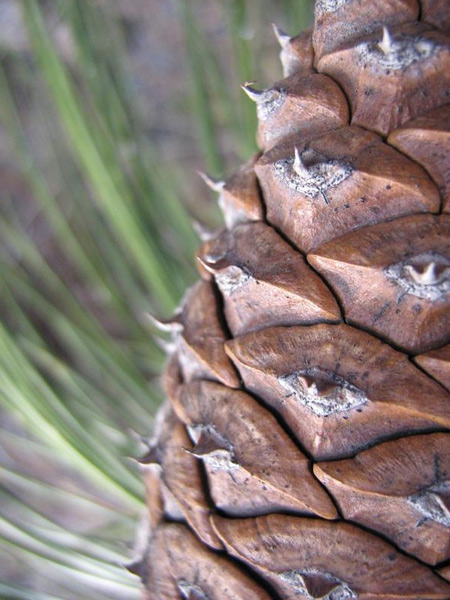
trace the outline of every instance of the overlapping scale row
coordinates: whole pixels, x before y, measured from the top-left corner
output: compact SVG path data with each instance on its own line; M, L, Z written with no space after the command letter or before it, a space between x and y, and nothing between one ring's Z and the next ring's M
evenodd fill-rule
M308 256L309 263L325 277L338 295L348 321L378 334L385 339L408 352L416 354L441 346L448 341L450 329L450 216L417 215L403 218L362 229L327 243Z
M450 212L450 105L433 110L414 120L406 123L399 129L392 132L387 141L393 146L425 168L439 188L443 202L442 208L444 212Z
M328 241L360 228L414 213L439 212L441 202L438 189L422 168L385 143L375 134L357 127L345 127L333 131L317 138L308 140L301 136L279 145L263 155L255 167L264 196L268 222L282 231L297 248L304 252L310 252Z
M317 64L318 71L328 75L340 83L349 99L352 111L351 123L377 132L385 136L404 123L421 115L425 112L450 102L450 50L447 37L442 33L425 24L409 23L389 30L380 31L354 45L349 46L322 57Z
M192 454L202 460L208 475L209 489L216 508L231 516L252 516L272 512L287 511L318 515L327 519L337 518L337 512L330 498L312 475L310 462L294 443L272 415L248 394L222 386L213 382L201 381L182 386L175 404L176 411L185 423L195 443Z
M203 546L184 524L161 524L150 536L148 548L141 567L142 578L148 590L144 600L174 600L178 599L197 600L271 600L271 595L251 577L236 566L231 560L212 552Z
M252 100L256 101L259 124L258 129L258 141L261 148L267 151L281 140L290 138L295 135L307 138L347 125L349 120L347 100L338 85L329 77L315 72L309 73L301 71L279 82L269 89L260 92L249 86L243 87Z
M214 548L221 548L221 544L211 526L209 518L210 506L207 497L203 488L202 475L198 462L188 451L191 443L185 428L175 415L171 406L166 403L148 453L140 459L143 473L148 488L151 501L150 508L155 507L150 523L154 528L165 516L171 520L178 520L187 522L205 544Z
M262 222L240 224L231 230L226 230L208 244L200 256L204 267L212 273L224 300L224 312L228 326L233 336L272 325L284 325L321 322L339 322L341 317L339 308L333 295L317 274L308 265L305 259L286 242L270 227Z
M232 228L237 224L242 222L263 220L264 216L264 211L260 196L258 184L254 169L254 165L259 156L257 155L239 169L240 170L220 186L219 205L223 213L225 223L228 228Z
M413 365L406 356L370 335L349 325L318 325L271 328L237 337L226 344L228 354L237 366L246 387L280 414L301 445L317 460L334 459L351 455L371 445L394 436L450 428L450 404L448 394L441 386Z
M358 44L361 39L373 33L380 32L383 26L391 28L417 19L419 12L419 4L417 0L393 0L377 2L370 0L317 0L315 7L315 24L313 34L313 42L316 55L316 63L324 56L332 53L344 47Z
M274 587L280 598L287 600L307 599L372 600L380 598L417 600L448 599L449 586L426 567L413 559L405 556L380 538L349 523L338 523L281 515L270 515L251 519L233 520L214 517L213 522L218 534L231 555L242 561L264 578Z
M170 404L165 404L142 466L148 499L150 532L146 550L137 567L148 591L147 599L185 599L424 600L450 599L450 322L449 190L450 186L450 54L445 33L450 17L441 0L375 2L367 0L317 0L315 29L292 38L276 28L285 78L265 91L243 86L258 106L260 152L226 182L208 181L218 193L226 229L206 236L198 254L201 281L189 291L174 319L159 326L172 332L171 356L162 380Z
M450 344L442 347L424 354L415 357L415 362L426 372L435 379L450 392Z
M437 433L426 435L418 435L384 443L358 454L355 458L339 461L319 463L314 466L314 471L319 479L333 495L345 519L361 524L384 534L398 546L407 552L430 564L435 564L450 558L450 539L448 531L450 524L450 433Z
M204 377L204 378L216 380L232 387L237 387L239 383L235 370L225 353L224 346L226 339L226 334L221 317L217 294L212 284L207 281L200 281L190 289L173 319L167 322L157 322L159 328L172 332L178 352L183 377L188 380Z

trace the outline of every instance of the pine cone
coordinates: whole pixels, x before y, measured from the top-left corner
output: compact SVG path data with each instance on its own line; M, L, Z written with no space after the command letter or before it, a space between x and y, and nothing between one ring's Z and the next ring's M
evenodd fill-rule
M167 401L161 410L148 455L141 460L148 496L150 530L145 554L133 568L141 575L147 600L299 599L422 600L450 598L450 401L450 250L450 143L450 54L444 29L450 20L445 0L389 0L317 0L314 30L292 38L276 29L286 78L265 91L243 86L258 107L260 152L225 183L214 182L227 227L203 243L198 255L201 280L188 293L173 321L164 325L173 331L173 350L163 377Z

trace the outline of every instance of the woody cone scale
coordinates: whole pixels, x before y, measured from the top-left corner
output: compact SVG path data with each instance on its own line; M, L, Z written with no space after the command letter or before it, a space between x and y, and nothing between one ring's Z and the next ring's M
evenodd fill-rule
M214 234L206 233L198 254L200 280L187 294L173 319L160 325L174 336L163 379L167 400L160 411L147 454L140 461L147 492L148 516L144 552L130 568L141 577L145 600L431 600L450 599L450 51L446 34L450 25L450 10L446 0L317 0L314 29L292 38L276 28L285 78L264 91L244 84L245 93L257 104L259 153L226 182L207 180L218 193L226 227Z

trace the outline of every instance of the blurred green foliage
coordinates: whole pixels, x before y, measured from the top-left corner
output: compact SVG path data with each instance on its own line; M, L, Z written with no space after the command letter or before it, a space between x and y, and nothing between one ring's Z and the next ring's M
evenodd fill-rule
M138 598L138 582L120 566L131 557L123 542L130 542L144 498L139 472L126 457L142 450L129 434L129 427L148 434L161 397L157 381L164 357L147 324L145 312L170 315L188 285L196 279L193 256L197 242L186 206L195 211L195 204L187 199L196 193L184 166L164 159L146 129L129 73L126 29L119 13L94 0L23 0L22 7L29 40L28 52L3 51L0 72L2 124L13 152L9 158L27 189L26 195L52 249L45 252L24 217L23 203L6 191L2 196L0 267L2 323L0 330L0 399L3 455L0 464L0 526L1 598L39 599ZM239 84L256 77L266 83L282 76L266 61L270 21L277 20L293 34L310 23L309 4L291 0L210 2L220 20L226 55L215 46L202 18L205 2L173 1L174 24L181 35L187 86L185 97L177 101L192 122L196 156L206 171L219 176L255 151L255 109L239 90ZM39 151L29 138L22 106L33 101L33 117L44 125L47 168L42 168ZM70 34L72 52L71 61L61 55L46 20L49 3ZM207 210L207 219L215 220L213 204ZM231 159L223 150L224 146L235 148ZM271 39L272 59L277 51Z

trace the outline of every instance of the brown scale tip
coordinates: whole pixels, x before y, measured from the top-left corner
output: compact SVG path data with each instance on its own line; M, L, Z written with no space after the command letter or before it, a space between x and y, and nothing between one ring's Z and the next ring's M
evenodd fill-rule
M215 435L207 429L203 427L197 440L190 453L197 457L201 457L210 455L219 452L228 451L227 445L224 439L221 439L221 435Z
M136 459L139 464L145 465L156 464L160 464L160 453L157 446L152 446L145 455Z
M123 565L123 566L126 570L132 574L137 576L142 577L142 576L144 569L144 562L142 558L139 558L129 563Z

